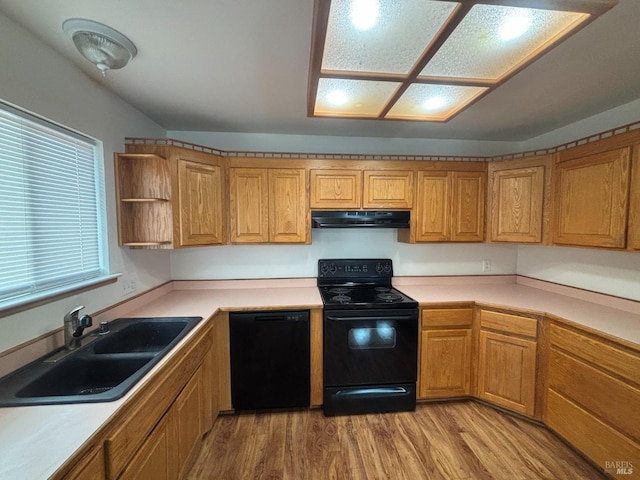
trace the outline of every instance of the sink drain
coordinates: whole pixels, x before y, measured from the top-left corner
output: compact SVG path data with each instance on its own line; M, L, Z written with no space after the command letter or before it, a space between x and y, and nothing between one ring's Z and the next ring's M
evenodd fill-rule
M113 387L108 386L106 387L102 387L90 388L84 389L79 392L79 395L90 395L103 393L108 391L112 389Z

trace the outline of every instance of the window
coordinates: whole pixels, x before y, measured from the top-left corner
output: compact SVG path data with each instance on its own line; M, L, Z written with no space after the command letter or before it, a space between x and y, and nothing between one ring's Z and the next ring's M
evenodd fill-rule
M58 126L19 110L0 103L0 310L40 300L104 280L106 269L105 211L102 162L94 140Z

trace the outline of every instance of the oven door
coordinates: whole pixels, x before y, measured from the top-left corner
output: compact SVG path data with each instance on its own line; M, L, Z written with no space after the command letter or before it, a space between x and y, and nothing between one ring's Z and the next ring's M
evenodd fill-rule
M324 387L415 383L417 375L418 309L324 310Z

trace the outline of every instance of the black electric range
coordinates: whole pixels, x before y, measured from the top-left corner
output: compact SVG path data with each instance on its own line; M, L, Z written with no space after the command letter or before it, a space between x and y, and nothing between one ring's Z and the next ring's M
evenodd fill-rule
M323 352L324 392L323 407L325 415L334 415L413 410L416 404L417 356L418 334L418 303L392 286L393 269L391 259L331 259L319 261L317 282L324 303L323 324Z

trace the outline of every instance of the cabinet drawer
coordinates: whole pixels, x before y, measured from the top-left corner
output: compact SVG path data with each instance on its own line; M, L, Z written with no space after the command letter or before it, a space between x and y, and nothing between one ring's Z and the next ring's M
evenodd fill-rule
M457 308L455 309L422 309L422 328L429 328L433 327L437 328L446 327L469 327L472 325L473 317L473 308Z
M581 406L616 429L635 440L640 442L640 424L632 419L640 419L640 391L598 370L553 348L550 353L548 387Z
M481 312L481 328L489 329L527 337L536 338L537 334L537 320L529 318L508 314L483 310Z
M640 458L640 445L621 434L563 396L549 389L548 394L546 412L544 420L549 427L563 437L571 444L586 455L603 469L607 466L606 462L619 461L634 461Z
M555 324L551 324L550 331L550 339L552 345L569 352L587 361L635 383L640 386L640 356L632 354L591 337L559 326Z

